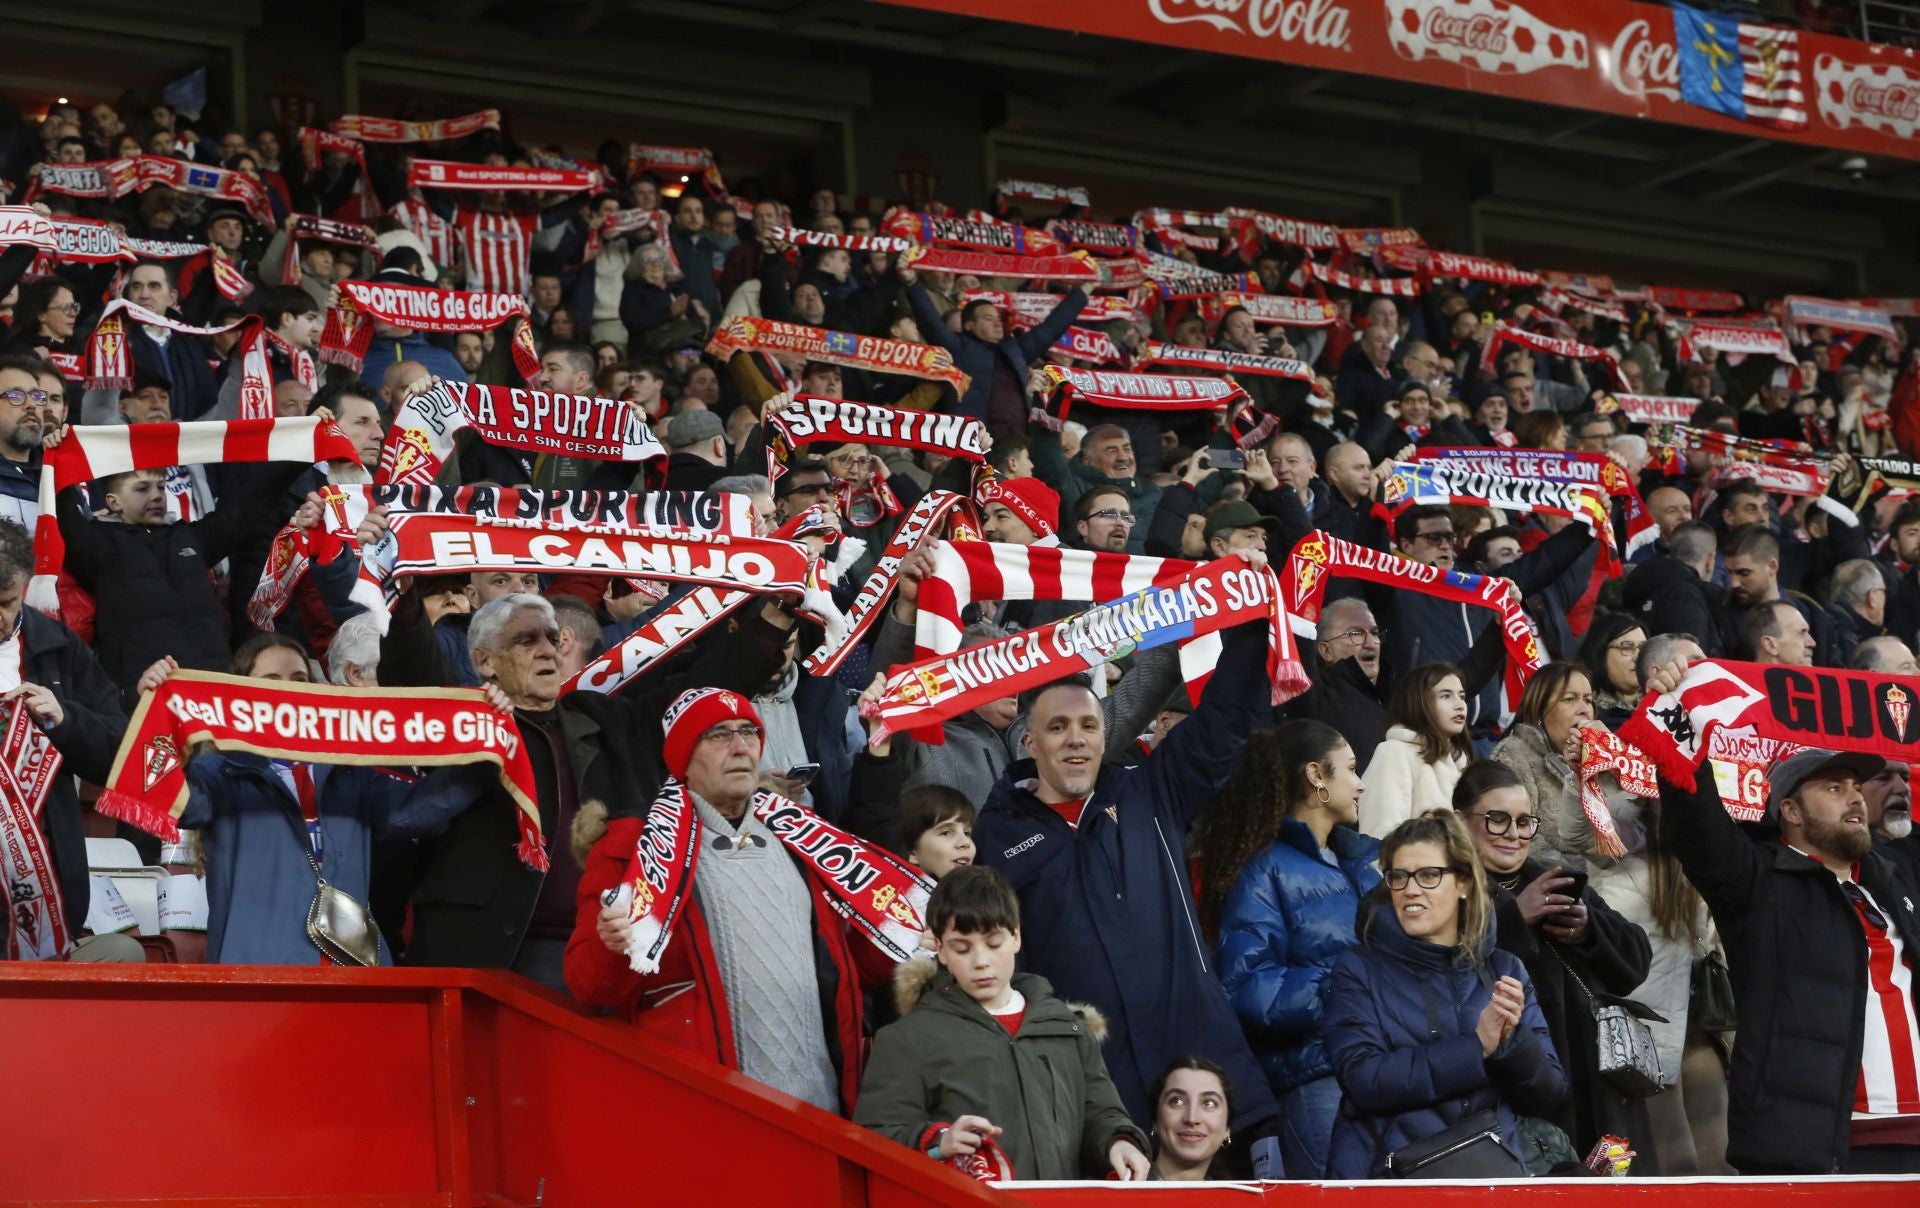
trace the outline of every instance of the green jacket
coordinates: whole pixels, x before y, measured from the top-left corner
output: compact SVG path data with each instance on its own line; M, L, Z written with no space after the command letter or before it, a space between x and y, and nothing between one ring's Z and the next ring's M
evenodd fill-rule
M1018 1034L1011 1036L933 960L912 960L895 971L895 992L903 1018L877 1032L854 1112L855 1122L911 1147L924 1150L938 1130L964 1114L981 1115L1003 1130L996 1142L1007 1154L1018 1180L1103 1178L1111 1169L1107 1152L1115 1138L1127 1137L1146 1154L1148 1140L1126 1115L1099 1051L1105 1026L1097 1011L1057 1000L1044 978L1018 973L1012 983L1028 1003Z

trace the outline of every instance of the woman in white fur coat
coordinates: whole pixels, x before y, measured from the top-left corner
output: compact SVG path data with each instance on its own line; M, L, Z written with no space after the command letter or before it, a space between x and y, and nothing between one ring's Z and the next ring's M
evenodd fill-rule
M1416 668L1396 682L1389 702L1387 735L1375 750L1364 777L1366 791L1359 804L1360 831L1380 839L1399 824L1428 810L1451 808L1453 788L1472 756L1466 732L1468 708L1460 674L1451 664L1433 663Z

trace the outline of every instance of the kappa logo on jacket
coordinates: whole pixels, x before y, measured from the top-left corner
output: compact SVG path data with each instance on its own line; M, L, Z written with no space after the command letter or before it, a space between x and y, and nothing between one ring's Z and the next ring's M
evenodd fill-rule
M1041 833L1037 833L1009 848L1003 852L1003 859L1012 859L1035 846L1044 840L1046 836Z

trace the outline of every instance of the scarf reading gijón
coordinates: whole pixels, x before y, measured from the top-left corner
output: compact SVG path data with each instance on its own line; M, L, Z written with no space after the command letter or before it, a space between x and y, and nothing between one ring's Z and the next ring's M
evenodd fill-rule
M895 856L832 825L803 806L762 789L748 806L754 816L812 873L808 880L823 889L825 902L896 963L917 955L932 881ZM626 877L605 904L627 906L630 924L627 952L632 970L645 974L657 973L681 913L693 890L696 871L704 847L700 820L687 785L670 778L648 809Z
M339 304L328 311L320 343L320 360L359 372L373 337L372 320L407 329L444 334L490 330L515 316L527 314L527 301L515 294L467 291L451 291L378 282L341 281ZM529 381L539 372L537 355L528 358L517 343L513 350L516 368Z
M1595 487L1624 502L1626 525L1624 553L1629 558L1658 540L1658 529L1645 507L1634 480L1621 465L1606 454L1594 453L1472 447L1430 447L1415 450L1415 462L1441 462L1517 479L1533 479Z
M280 461L322 462L343 461L359 467L358 453L351 441L331 421L323 428L318 417L71 427L61 444L45 453L39 481L39 512L34 535L36 566L28 591L29 604L51 613L59 608L53 585L64 563L65 548L57 520L57 496L68 487L114 474L138 470L158 470L178 465Z
M1507 510L1568 517L1582 522L1598 543L1598 567L1604 577L1615 577L1621 569L1606 496L1594 485L1512 477L1478 471L1459 461L1429 461L1413 463L1397 462L1382 486L1382 500L1392 513L1419 504L1475 504Z
M1228 557L1183 571L1192 564L1162 562L1154 584L1055 623L952 653L936 655L890 671L879 699L862 711L875 722L875 735L905 731L925 743L941 743L943 722L978 706L1142 650L1217 634L1219 630L1253 620L1265 620L1268 631L1267 673L1278 705L1308 686L1297 658L1276 577L1270 568L1254 569L1238 557ZM1040 555L1083 552L1014 547Z
M624 462L643 462L668 455L633 407L623 401L540 390L459 382L444 382L409 397L399 410L381 451L377 479L400 485L430 485L453 452L456 432L470 427L487 443L531 455L545 454Z
M1500 578L1441 569L1335 538L1318 529L1295 544L1281 573L1284 603L1305 636L1312 636L1321 614L1321 604L1329 576L1348 576L1453 601L1492 609L1497 613L1507 654L1504 684L1508 701L1518 702L1527 680L1544 664L1538 635L1519 602L1509 594L1510 582Z
M0 732L0 892L8 912L6 958L11 960L52 961L64 957L74 930L67 917L57 872L42 823L47 794L61 768L62 757L34 719L25 699L17 699L6 709L4 730Z
M902 374L951 384L957 393L964 394L972 379L956 367L948 350L916 343L816 328L800 324L738 315L715 333L706 352L723 361L738 352L786 353L831 364L874 372Z
M477 191L585 192L600 187L601 173L594 169L553 169L525 166L486 165L415 158L408 162L407 187Z
M1693 663L1674 693L1648 695L1618 733L1645 753L1669 780L1688 785L1716 733L1743 731L1758 739L1832 750L1873 754L1893 760L1912 761L1920 734L1920 685L1911 677L1813 667L1767 665L1712 659Z
M1049 365L1043 370L1058 408L1048 418L1064 422L1074 401L1117 409L1167 411L1215 411L1247 399L1246 392L1230 378L1222 378L1085 370Z
M534 774L516 720L494 708L480 691L464 689L366 689L280 682L180 670L143 698L135 710L97 807L101 813L171 841L178 841L178 820L190 795L184 767L192 744L207 740L223 751L244 751L274 759L358 765L439 766L485 762L496 766L502 786L518 805L519 859L534 871L547 871Z

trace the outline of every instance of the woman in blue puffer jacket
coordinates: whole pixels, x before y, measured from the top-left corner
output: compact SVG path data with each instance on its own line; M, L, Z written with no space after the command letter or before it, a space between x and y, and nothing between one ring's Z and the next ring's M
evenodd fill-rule
M1321 1040L1322 999L1326 981L1336 959L1356 942L1354 924L1359 900L1380 881L1375 866L1379 843L1355 830L1363 786L1350 744L1323 722L1296 719L1254 739L1232 782L1208 815L1203 841L1202 914L1218 938L1216 970L1283 1109L1282 1150L1289 1179L1320 1178L1341 1094Z
M1383 883L1363 903L1359 945L1337 959L1325 993L1323 1034L1344 1097L1331 1142L1326 1174L1333 1179L1368 1179L1388 1175L1390 1156L1484 1111L1494 1112L1503 1144L1513 1153L1518 1174L1517 1116L1550 1116L1564 1099L1568 1085L1525 969L1519 958L1493 948L1488 885L1464 825L1453 811L1434 810L1399 825L1382 842Z

